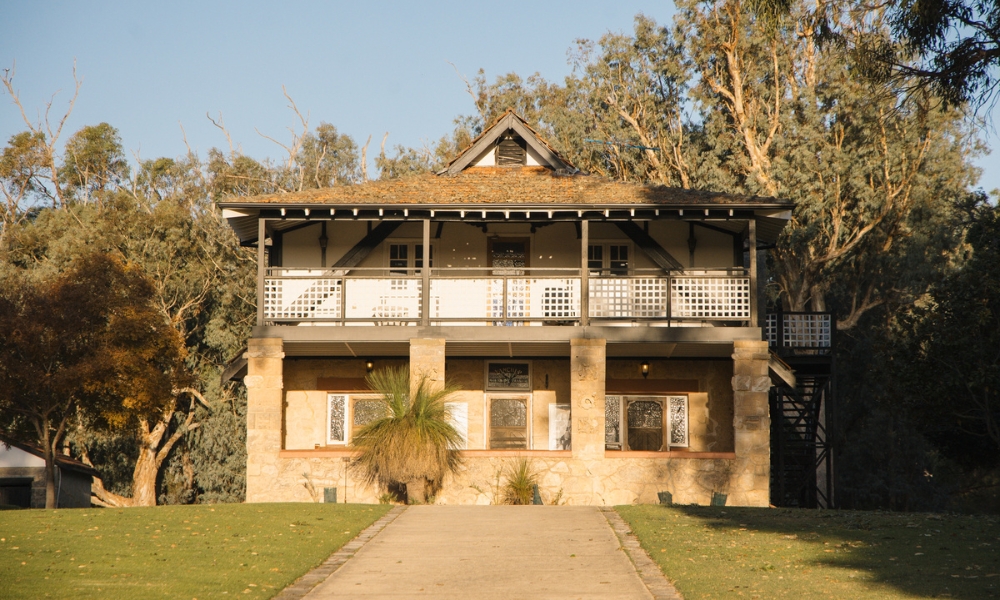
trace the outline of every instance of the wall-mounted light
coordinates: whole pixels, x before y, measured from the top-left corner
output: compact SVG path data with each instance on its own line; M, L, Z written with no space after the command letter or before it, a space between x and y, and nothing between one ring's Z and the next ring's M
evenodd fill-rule
M641 373L644 378L648 377L650 365L648 361L643 361L641 364Z
M367 359L365 363L366 372L371 373L374 369L374 363L371 359Z

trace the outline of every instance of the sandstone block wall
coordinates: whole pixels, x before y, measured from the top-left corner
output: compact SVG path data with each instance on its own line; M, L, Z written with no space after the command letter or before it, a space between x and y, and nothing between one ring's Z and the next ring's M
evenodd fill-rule
M729 494L728 505L738 505L745 496L737 489L741 484L738 459L725 458L705 459L683 458L607 458L603 460L580 460L562 452L550 457L533 456L528 460L538 476L540 494L545 504L590 505L653 504L658 502L657 491L671 491L675 503L707 505L715 492ZM381 491L360 485L343 457L279 459L273 492L266 501L322 502L324 487L337 487L338 502L367 503L378 502ZM467 456L456 475L448 476L434 501L439 504L492 504L500 502L505 470L517 460L514 456Z
M276 490L274 484L279 475L279 463L278 454L282 448L283 386L283 360L284 356L282 340L257 338L248 341L248 373L244 380L247 390L247 502L275 501L283 495L280 490Z
M606 504L656 503L658 491L670 491L677 503L708 504L714 492L728 494L730 505L767 506L769 498L769 439L767 347L765 342L736 342L732 361L700 364L689 369L669 362L661 366L666 377L695 376L707 389L690 395L693 450L723 452L710 458L633 457L604 452L604 399L607 377L628 378L636 361L606 361L604 340L572 340L570 359L533 360L533 451L526 452L539 475L540 491L545 503ZM340 502L377 502L381 492L358 485L349 469L349 452L312 456L287 452L281 457L282 450L308 450L325 443L326 391L316 389L321 377L355 377L361 361L344 361L344 371L328 360L284 360L281 340L251 339L248 350L247 501L322 501L324 487L337 487ZM487 504L496 501L503 469L515 459L511 453L484 453L470 452L458 473L447 478L435 501L440 503ZM448 377L468 389L450 399L468 403L469 448L484 448L483 360L448 359ZM446 361L444 340L413 340L411 347L411 372L426 376L437 385L444 383ZM573 451L547 454L548 404L571 402ZM731 427L720 419L731 413ZM720 383L729 372L729 387Z
M770 462L770 425L768 393L771 385L768 370L768 352L767 341L736 341L734 345L733 362L734 418L733 422L735 449L738 458L735 467L738 484L733 490L734 503L749 506L769 506Z
M572 421L572 449L573 457L582 460L599 460L604 457L605 445L605 391L606 369L606 339L572 339L570 343L570 397Z

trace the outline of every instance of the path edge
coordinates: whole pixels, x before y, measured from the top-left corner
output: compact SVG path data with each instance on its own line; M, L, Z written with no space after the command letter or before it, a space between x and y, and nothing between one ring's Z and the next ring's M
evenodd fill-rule
M358 535L332 554L322 563L297 579L274 596L271 600L299 600L303 598L345 564L359 550L401 514L407 509L406 505L397 505L382 517L362 531Z
M599 508L619 540L622 548L630 559L640 578L655 600L684 600L682 596L674 586L664 575L658 566L641 546L637 538L632 532L627 524L613 507L603 506Z

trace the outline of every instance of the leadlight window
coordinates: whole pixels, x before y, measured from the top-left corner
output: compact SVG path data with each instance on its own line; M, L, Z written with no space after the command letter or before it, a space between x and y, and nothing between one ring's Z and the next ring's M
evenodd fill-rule
M486 366L486 390L520 390L527 391L531 390L531 361L487 361Z
M660 396L622 396L614 395L605 397L605 430L606 448L614 450L653 451L664 451L673 447L689 447L689 420L688 397L682 395Z
M329 393L327 397L327 445L334 445L348 444L358 430L368 424L379 419L389 416L386 405L378 396L370 394L357 394Z
M347 416L348 396L343 394L328 394L327 433L327 444L347 444L347 439L346 435L347 427Z
M606 416L605 423L606 449L622 450L623 438L620 425L621 406L622 402L622 396L606 396L605 401Z
M502 396L489 398L489 449L528 449L529 418L529 397L509 397Z
M352 426L352 434L359 429L375 421L389 416L388 408L383 400L377 397L371 396L351 396L352 418L351 417Z

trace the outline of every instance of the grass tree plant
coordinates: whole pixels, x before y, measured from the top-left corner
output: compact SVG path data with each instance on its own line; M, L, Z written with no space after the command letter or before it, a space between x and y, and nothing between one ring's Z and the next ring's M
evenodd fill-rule
M511 505L528 505L533 504L535 486L538 484L538 476L529 458L521 457L504 466L504 474L506 478L506 483L503 489L503 503Z
M408 503L422 503L439 489L445 475L456 470L460 463L460 456L455 449L461 446L462 436L451 424L445 404L446 398L458 389L447 385L441 390L432 389L424 377L411 392L409 371L405 368L387 368L372 372L368 377L369 386L378 393L383 404L385 416L366 425L355 434L352 445L358 452L351 466L364 483L389 490L405 487Z

